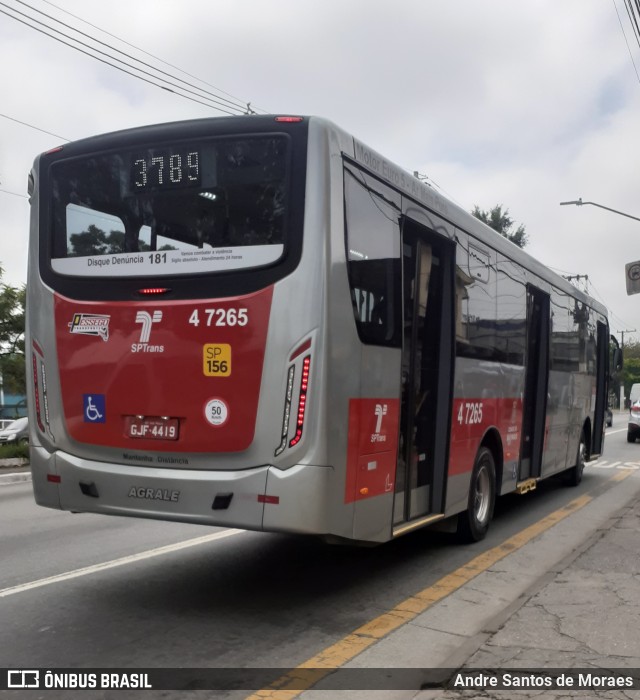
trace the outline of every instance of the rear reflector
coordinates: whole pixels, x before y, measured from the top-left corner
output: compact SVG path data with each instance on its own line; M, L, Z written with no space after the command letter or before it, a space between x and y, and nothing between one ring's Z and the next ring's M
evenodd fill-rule
M272 504L279 504L280 501L278 496L260 495L258 495L257 499L259 503Z
M51 474L47 474L47 481L51 483L61 483L61 478L59 475Z

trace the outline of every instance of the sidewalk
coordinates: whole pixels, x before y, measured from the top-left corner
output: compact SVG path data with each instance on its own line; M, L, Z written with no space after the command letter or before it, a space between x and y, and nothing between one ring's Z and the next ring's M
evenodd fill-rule
M595 494L582 508L514 551L353 659L344 668L381 670L387 668L406 690L349 691L348 700L454 700L530 698L550 700L557 698L635 698L638 693L628 688L555 688L555 676L559 673L569 675L587 672L605 678L604 683L617 682L610 669L628 669L626 676L636 679L634 688L640 688L640 480L631 473L603 493ZM518 671L554 681L553 687L489 687L486 677L492 675L504 682L505 673L519 677ZM484 674L485 682L469 689L451 686L454 681ZM322 683L302 694L302 700L323 700Z
M636 680L640 673L640 500L637 496L620 514L597 530L580 549L557 567L551 579L545 584L499 627L491 632L478 649L463 664L461 670L466 676L477 670L496 669L551 669L569 672L578 669L596 674L614 669L623 677L626 668ZM628 698L635 693L626 688L613 689L605 687L599 690L575 689L555 690L535 688L517 690L517 696L545 698L568 697L588 698L593 697ZM480 692L472 690L421 691L415 700L449 700L479 697L508 698L515 696L514 690L490 690Z

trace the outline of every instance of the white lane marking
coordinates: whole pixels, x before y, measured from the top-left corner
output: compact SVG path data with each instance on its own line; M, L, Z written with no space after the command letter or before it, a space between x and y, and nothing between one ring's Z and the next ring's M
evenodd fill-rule
M229 529L224 531L149 550L136 554L74 570L49 577L10 587L0 590L0 598L20 593L40 587L80 577L88 575L105 570L129 564L185 549L239 534L246 531L237 529Z
M629 462L623 463L619 461L612 462L610 463L606 460L598 460L588 464L589 467L593 467L603 469L610 469L615 468L632 470L636 470L640 469L640 462Z

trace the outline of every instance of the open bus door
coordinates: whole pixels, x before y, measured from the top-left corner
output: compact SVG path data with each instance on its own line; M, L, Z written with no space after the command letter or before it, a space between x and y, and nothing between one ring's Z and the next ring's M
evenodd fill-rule
M402 391L400 413L400 433L394 511L395 526L443 512L448 458L455 348L455 243L439 235L410 219L404 218L402 228L403 330L402 339Z
M609 351L609 346L610 340L607 326L601 322L597 322L596 392L594 426L592 433L592 443L590 452L592 459L602 453L604 437L604 431L605 411L607 406L608 400Z
M550 338L550 298L549 294L528 284L527 291L527 336L525 384L523 400L523 417L521 459L519 471L519 481L540 477L543 457L546 427L546 414L548 393Z

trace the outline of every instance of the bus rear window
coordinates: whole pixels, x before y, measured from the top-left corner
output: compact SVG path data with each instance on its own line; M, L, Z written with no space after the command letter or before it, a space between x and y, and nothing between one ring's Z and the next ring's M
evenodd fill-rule
M204 140L161 145L122 152L90 155L56 162L51 167L52 256L51 266L55 273L74 276L154 276L212 272L261 267L276 262L284 253L288 193L287 182L289 156L288 139L282 136L256 136L237 139Z

